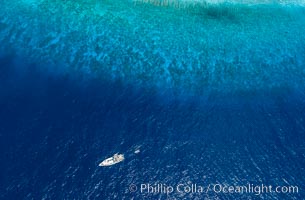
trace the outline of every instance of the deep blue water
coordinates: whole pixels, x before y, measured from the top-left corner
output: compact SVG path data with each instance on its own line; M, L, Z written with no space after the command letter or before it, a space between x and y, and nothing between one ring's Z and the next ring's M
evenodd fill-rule
M97 80L88 80L79 75L63 75L42 72L39 65L23 63L22 59L16 60L16 56L2 56L1 61L0 135L1 147L1 199L124 199L167 198L166 194L150 194L132 193L128 191L129 184L158 183L173 185L180 183L195 183L199 184L214 183L241 184L296 185L300 187L298 194L264 194L257 196L250 194L216 194L212 192L205 194L182 194L173 193L168 197L199 199L206 197L210 199L254 199L258 198L275 199L302 199L304 195L305 138L304 133L305 122L304 117L305 106L304 97L291 91L284 95L273 93L250 96L227 97L211 96L205 101L190 97L183 100L161 94L152 88L141 88L135 85L124 85L121 81L105 82ZM116 152L125 153L126 161L110 168L99 168L97 163ZM141 151L138 155L132 152L139 147Z

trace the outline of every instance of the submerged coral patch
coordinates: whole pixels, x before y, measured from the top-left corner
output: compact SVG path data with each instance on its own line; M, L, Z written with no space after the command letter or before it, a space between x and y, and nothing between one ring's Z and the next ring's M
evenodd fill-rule
M79 69L91 76L98 76L102 78L121 79L125 81L134 81L146 84L195 92L215 90L223 92L294 87L303 87L305 74L305 14L303 5L296 1L288 3L284 1L274 2L265 1L261 3L255 1L244 3L237 1L208 1L200 5L188 6L181 9L169 6L156 6L149 4L139 4L132 1L43 1L27 1L15 0L3 4L0 9L0 32L1 50L6 51L10 49L38 62L46 62L57 65L59 63L65 65L69 68Z

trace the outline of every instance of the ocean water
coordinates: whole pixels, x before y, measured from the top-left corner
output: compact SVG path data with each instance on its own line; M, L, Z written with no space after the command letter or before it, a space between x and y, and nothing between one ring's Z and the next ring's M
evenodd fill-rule
M305 199L305 167L305 2L301 0L287 1L224 1L178 0L162 1L154 0L82 1L13 0L1 2L0 15L0 199L220 199ZM285 187L298 186L298 192L269 192L229 193L213 191L216 184L227 186L265 185ZM171 186L196 184L204 187L205 192L174 191L169 193L141 191L141 184ZM125 153L125 161L111 167L97 167L100 162L117 152Z

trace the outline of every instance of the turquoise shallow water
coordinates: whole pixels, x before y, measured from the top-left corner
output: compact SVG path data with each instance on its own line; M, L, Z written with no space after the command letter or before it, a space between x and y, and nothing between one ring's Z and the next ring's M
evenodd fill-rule
M220 91L224 93L236 91L255 91L293 88L302 91L305 80L305 9L302 1L290 1L279 3L275 1L258 4L254 1L241 2L209 1L215 3L209 4L200 2L196 4L181 0L179 5L155 6L158 2L148 3L129 1L45 1L34 1L16 0L4 2L0 9L0 33L1 51L16 53L38 62L52 64L68 70L80 69L89 76L96 76L102 79L116 79L177 90L183 93L195 92L195 94L207 93L211 91Z

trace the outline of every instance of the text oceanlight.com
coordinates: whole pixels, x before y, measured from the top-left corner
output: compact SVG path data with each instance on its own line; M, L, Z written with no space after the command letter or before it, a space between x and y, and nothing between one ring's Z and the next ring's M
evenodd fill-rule
M155 194L159 194L182 193L218 193L231 194L235 193L244 194L249 194L260 195L266 193L299 193L299 187L290 185L276 186L260 184L260 185L249 184L243 185L236 185L218 184L220 183L204 185L195 184L180 184L174 185L158 184L154 184L144 183L138 185L132 184L128 187L130 192L135 192Z

